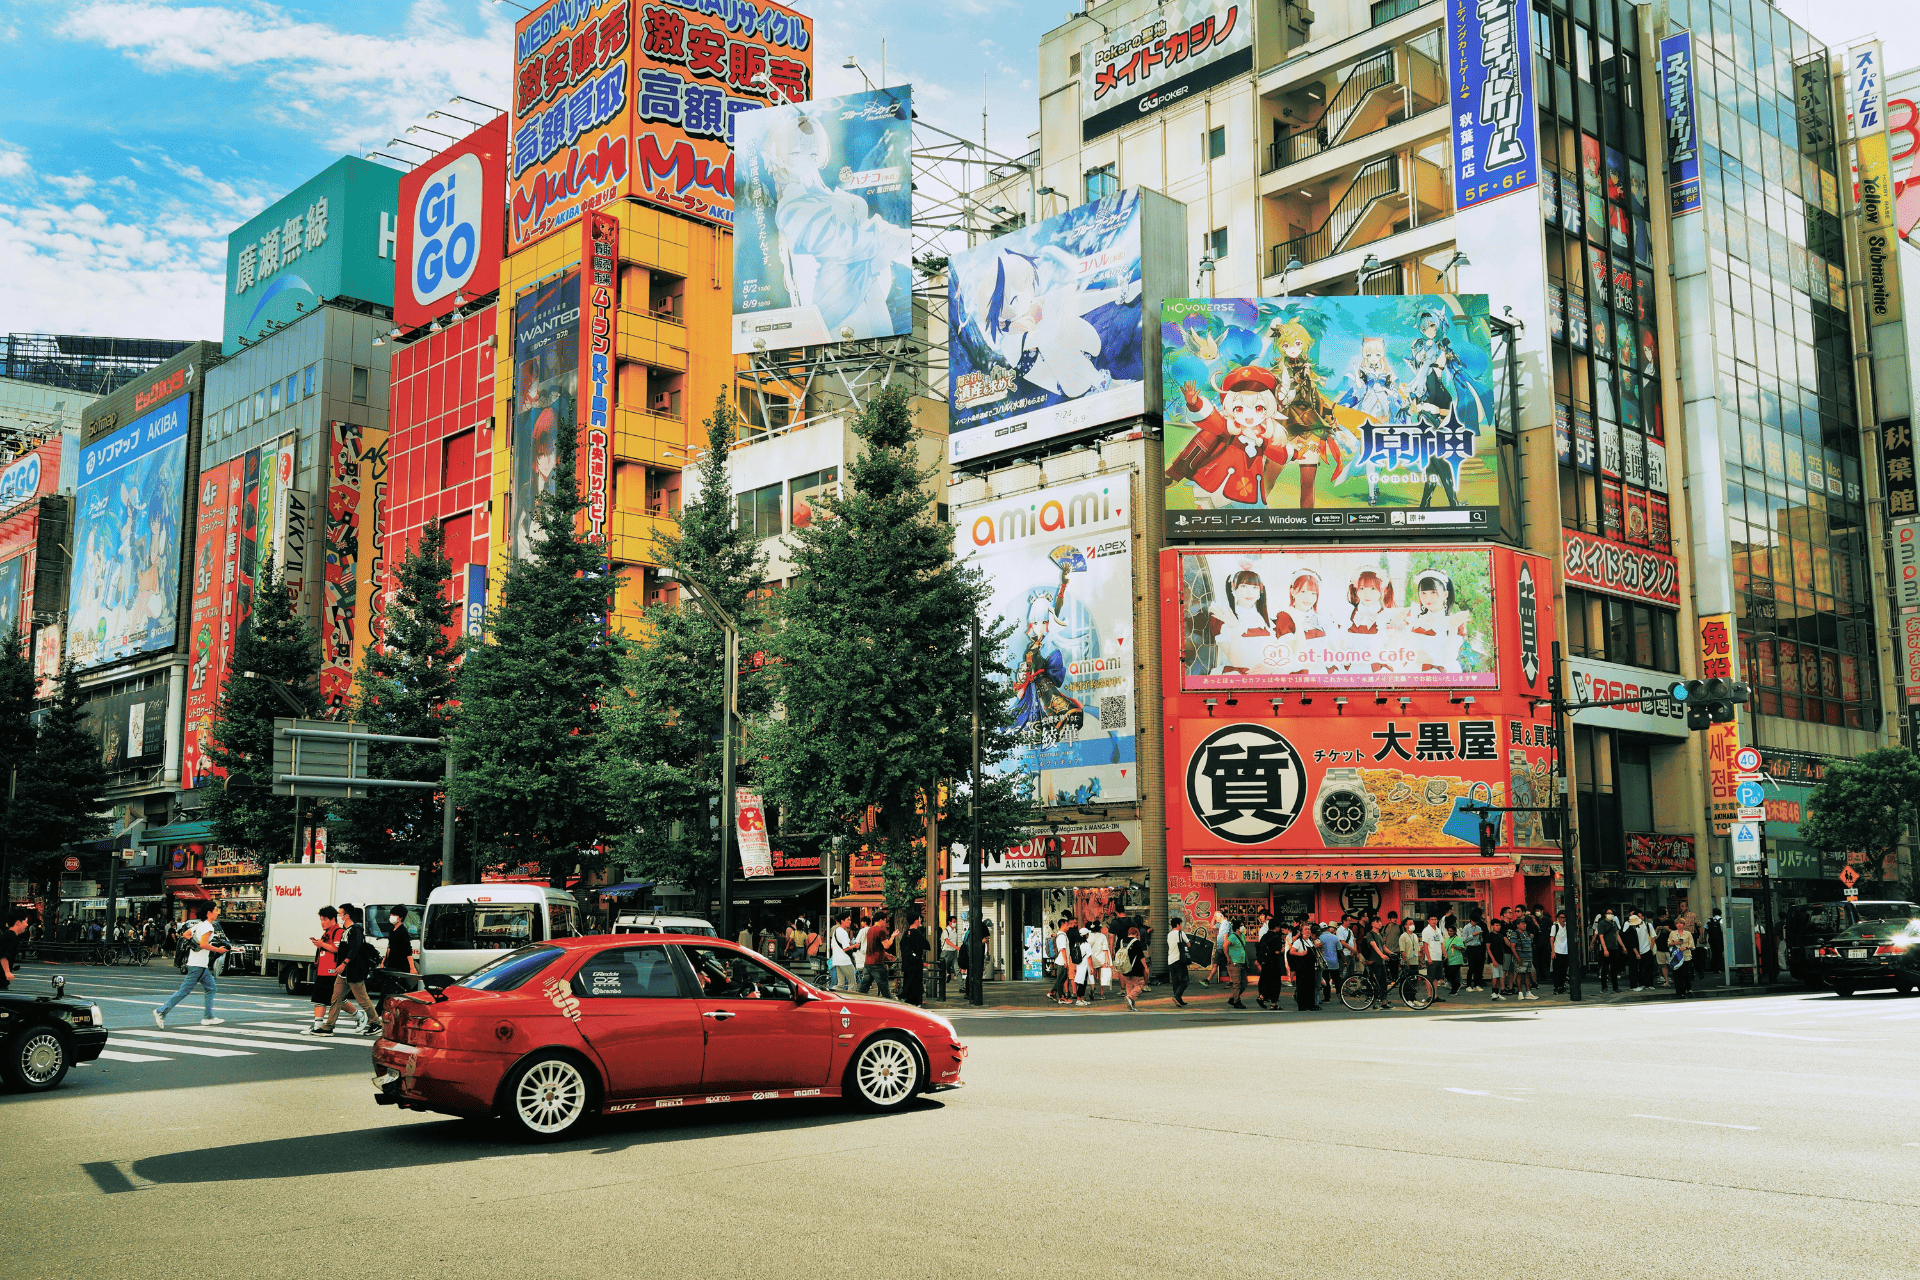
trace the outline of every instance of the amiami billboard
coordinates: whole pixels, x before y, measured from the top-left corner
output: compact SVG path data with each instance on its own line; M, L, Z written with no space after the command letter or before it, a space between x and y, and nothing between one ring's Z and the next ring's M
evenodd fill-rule
M733 223L733 122L740 113L774 102L801 102L812 98L812 20L796 11L765 0L551 0L516 23L511 120L507 252L514 253L579 220L584 213L620 196L630 196L723 226Z

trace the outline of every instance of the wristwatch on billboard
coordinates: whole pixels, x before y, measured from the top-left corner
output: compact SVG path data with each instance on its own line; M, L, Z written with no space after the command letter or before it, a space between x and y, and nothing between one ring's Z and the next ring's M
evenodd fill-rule
M1359 770L1355 768L1338 768L1326 771L1314 801L1314 817L1324 845L1331 847L1361 847L1378 826L1380 817L1379 805L1366 789Z

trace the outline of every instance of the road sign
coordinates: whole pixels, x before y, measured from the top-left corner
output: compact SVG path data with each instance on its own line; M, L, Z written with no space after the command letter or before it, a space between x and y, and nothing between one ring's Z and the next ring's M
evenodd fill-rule
M1745 781L1739 784L1736 791L1736 803L1745 810L1764 806L1764 790L1759 782Z
M1858 883L1860 876L1853 866L1849 865L1841 868L1838 877L1845 888L1852 889Z
M369 742L351 740L367 733L365 724L285 718L275 719L273 769L275 794L336 798L365 797L371 794L369 788L350 786L350 780L369 778ZM279 780L289 776L302 778L297 782Z
M1763 864L1761 852L1761 824L1756 821L1741 820L1731 824L1730 833L1734 863L1734 875L1738 878L1751 878L1760 875Z
M69 856L64 859L63 867L68 872L79 872L81 863L79 858L75 856Z
M1743 774L1754 773L1761 768L1761 757L1759 752L1755 747L1746 746L1741 748L1736 752L1735 759L1736 769Z
M1746 822L1759 822L1765 820L1765 811L1764 806L1755 806L1747 807L1743 806L1737 810L1736 816L1739 821Z

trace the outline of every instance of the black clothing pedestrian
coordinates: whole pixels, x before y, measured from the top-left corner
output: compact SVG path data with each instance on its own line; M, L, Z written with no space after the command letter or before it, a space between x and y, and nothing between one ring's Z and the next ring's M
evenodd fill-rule
M907 929L902 936L900 946L902 964L900 998L903 1002L917 1006L923 1004L924 973L928 947L924 926L914 926Z
M404 925L394 925L389 932L387 949L383 967L390 971L409 972L412 952L412 943L410 933Z
M1258 998L1263 1008L1275 1008L1280 998L1286 962L1285 940L1282 930L1276 926L1271 928L1257 943L1257 954L1260 970L1258 981Z

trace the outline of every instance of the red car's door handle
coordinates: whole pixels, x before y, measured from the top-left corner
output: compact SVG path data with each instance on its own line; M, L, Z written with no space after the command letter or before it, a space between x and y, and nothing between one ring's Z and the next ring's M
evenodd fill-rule
M720 1010L716 1011L704 1011L702 1016L722 1021L732 1018L736 1016L734 1012L726 1010Z

